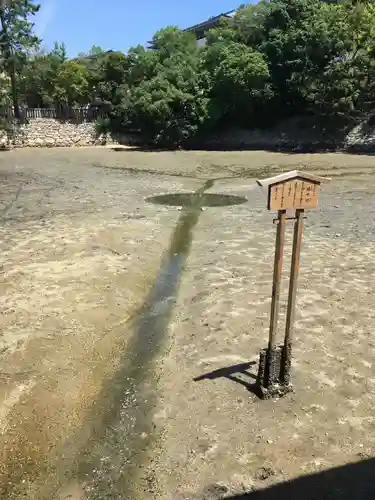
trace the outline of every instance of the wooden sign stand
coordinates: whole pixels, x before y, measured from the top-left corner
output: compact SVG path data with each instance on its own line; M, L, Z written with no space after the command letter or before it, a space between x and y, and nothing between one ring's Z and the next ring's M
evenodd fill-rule
M302 232L305 209L311 209L317 207L320 184L329 179L324 179L305 172L293 171L267 179L256 181L260 186L267 189L268 209L278 211L275 252L268 348L262 350L260 354L257 382L260 394L264 398L280 397L293 390L291 379L292 347L293 341L293 330L300 257L302 242ZM286 220L294 219L294 233L285 331L283 346L277 346L277 332L279 311L280 289L283 261ZM296 216L289 218L287 217L287 210L293 210Z

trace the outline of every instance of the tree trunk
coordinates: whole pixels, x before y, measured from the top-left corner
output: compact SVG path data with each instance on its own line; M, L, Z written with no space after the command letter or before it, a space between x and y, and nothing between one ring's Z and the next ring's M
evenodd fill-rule
M15 60L13 56L13 52L8 36L8 31L6 23L4 16L4 7L0 5L0 14L1 28L3 32L5 45L3 50L6 63L6 69L9 75L11 83L11 87L12 99L14 111L14 115L16 119L20 119L20 109L18 101L17 82L16 75Z

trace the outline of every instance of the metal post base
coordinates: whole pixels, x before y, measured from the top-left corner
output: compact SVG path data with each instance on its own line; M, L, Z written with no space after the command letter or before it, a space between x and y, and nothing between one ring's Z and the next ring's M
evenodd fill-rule
M260 395L262 399L271 399L280 398L293 391L293 387L290 382L290 365L285 366L285 361L290 359L283 346L271 349L263 349L260 353L257 383Z

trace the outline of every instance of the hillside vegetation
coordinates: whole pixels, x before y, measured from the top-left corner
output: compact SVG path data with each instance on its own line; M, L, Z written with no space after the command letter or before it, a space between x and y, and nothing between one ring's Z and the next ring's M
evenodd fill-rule
M107 109L108 118L102 119L97 127L104 131L140 130L147 141L154 144L180 145L226 127L263 128L295 116L306 116L322 129L343 129L371 116L375 105L375 2L370 0L325 1L321 0L262 0L258 4L242 6L232 19L226 19L221 26L207 33L207 46L198 48L193 34L171 26L160 30L153 38L154 51L140 46L131 48L125 53L118 51L107 52L96 46L88 53L69 61L64 43L56 43L52 51L45 53L38 50L40 41L33 34L33 26L28 17L39 7L32 1L16 0L10 6L3 8L1 39L3 70L11 76L9 93L17 107L19 103L34 107L97 105Z

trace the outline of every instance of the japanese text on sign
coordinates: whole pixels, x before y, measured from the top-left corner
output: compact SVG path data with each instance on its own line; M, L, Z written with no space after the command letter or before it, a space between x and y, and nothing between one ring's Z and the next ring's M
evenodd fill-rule
M302 209L311 209L316 207L318 200L319 185L313 182L299 179L294 179L283 182L270 186L269 199L269 209L275 211L279 210Z

